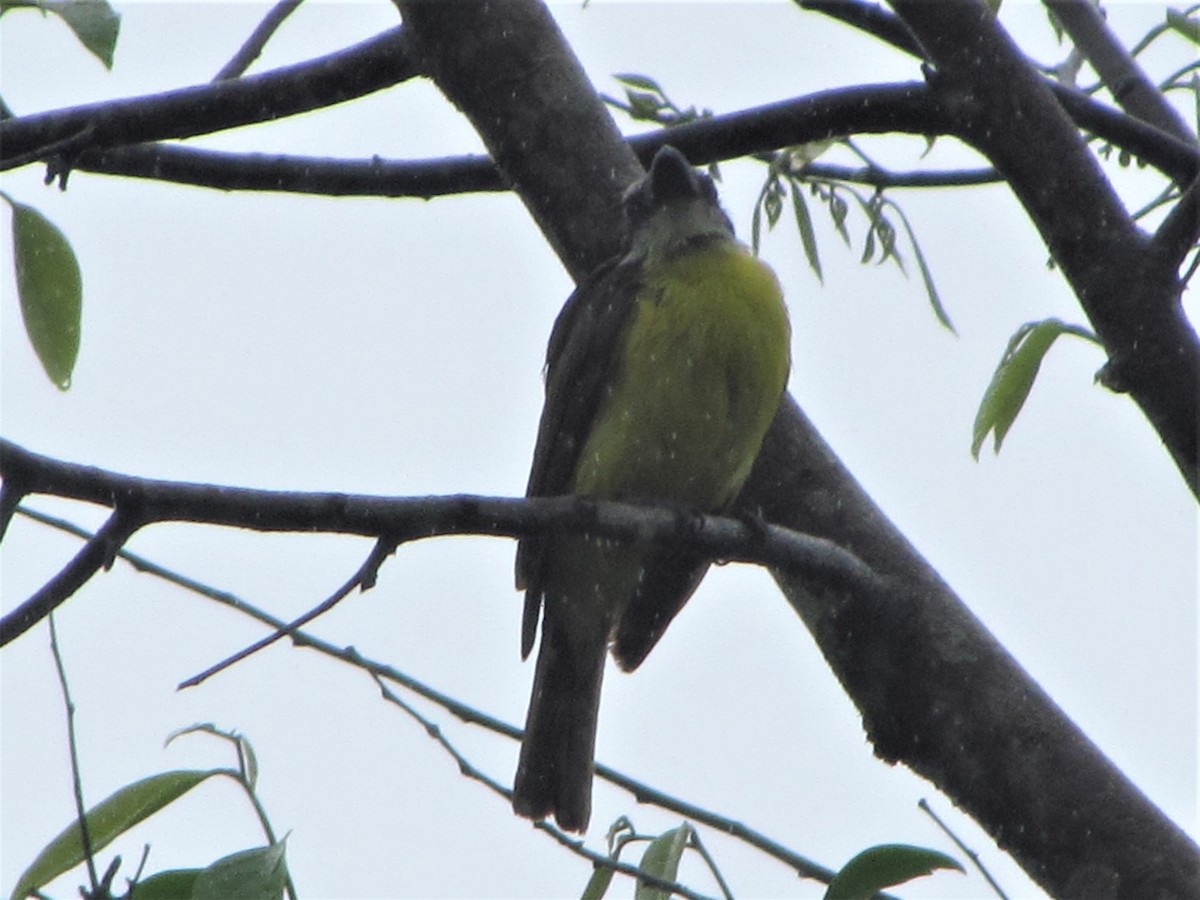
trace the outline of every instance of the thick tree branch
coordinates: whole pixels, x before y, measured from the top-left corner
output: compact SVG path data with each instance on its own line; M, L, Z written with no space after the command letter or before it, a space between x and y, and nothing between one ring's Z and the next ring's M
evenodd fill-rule
M301 113L359 97L405 80L416 75L402 27L397 27L342 51L272 72L152 96L110 101L6 119L0 123L0 171L46 157L48 151L69 156L89 150L162 139L188 137Z
M887 601L796 575L776 574L859 709L881 755L914 766L1012 848L1018 860L1052 892L1086 894L1089 874L1117 883L1126 895L1186 895L1193 890L1195 848L1186 837L1133 787L1008 656L858 486L791 401L782 406L742 501L764 509L770 519L830 538L863 558L895 588ZM521 151L537 142L527 123L529 98L537 96L547 53L571 57L550 23L538 22L539 8L529 0L496 4L479 1L450 4L401 3L406 22L427 52L442 60L436 78L442 90L470 115L525 196L544 228L556 229L555 245L576 276L602 261L619 222L615 195L624 184L577 161L577 155L526 158ZM584 76L557 62L555 92L581 106L596 101ZM499 64L516 79L492 89L476 74ZM584 135L578 142L606 156L622 149L599 134ZM576 200L609 192L612 200L581 210ZM504 37L536 30L527 44ZM671 141L705 122L672 130ZM567 190L566 198L544 199L556 190Z
M850 550L898 586L886 602L831 590L807 579L776 575L781 587L818 642L831 667L857 705L877 755L890 762L900 762L932 782L978 822L1053 896L1188 897L1196 882L1197 850L1185 834L1132 785L991 635L863 491L795 405L789 402L774 422L742 502L760 507L766 520L825 537Z
M1200 498L1200 342L1182 310L1177 258L1159 251L1135 226L1087 146L1043 79L1030 66L981 0L956 0L931 4L922 0L892 0L892 5L918 37L938 68L930 84L954 110L957 134L985 155L1004 175L1048 245L1109 355L1103 379L1111 389L1129 392L1159 434L1190 489Z
M137 529L161 522L185 522L241 528L260 532L333 533L371 537L389 545L436 536L472 534L513 537L566 530L586 531L604 537L686 543L716 559L758 563L787 570L798 568L820 570L819 580L870 592L885 592L884 581L847 551L827 541L760 523L706 515L682 515L676 510L617 503L585 501L574 497L523 499L493 498L468 495L408 498L342 494L271 491L145 479L50 459L0 438L0 477L26 494L45 494L112 507L113 519L60 575L0 622L0 647L17 637L69 597L110 559Z

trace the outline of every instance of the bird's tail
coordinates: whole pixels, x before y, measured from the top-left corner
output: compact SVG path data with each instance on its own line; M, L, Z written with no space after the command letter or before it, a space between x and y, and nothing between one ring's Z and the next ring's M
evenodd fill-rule
M522 746L513 789L513 809L519 814L536 820L553 814L561 828L579 833L586 829L590 815L594 746L608 634L601 627L580 635L577 626L568 628L547 607Z

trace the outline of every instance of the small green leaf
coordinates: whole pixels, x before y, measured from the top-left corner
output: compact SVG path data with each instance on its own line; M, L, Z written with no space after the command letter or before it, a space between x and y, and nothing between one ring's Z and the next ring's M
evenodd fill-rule
M639 865L639 869L644 873L672 882L676 880L679 862L686 847L691 833L691 826L685 824L664 833L652 841L646 851ZM635 891L635 900L668 900L669 896L666 891L639 882Z
M773 229L777 224L782 213L783 203L781 194L782 188L779 181L773 178L770 184L770 188L764 200L764 207L770 228Z
M1177 10L1168 9L1166 13L1166 20L1169 27L1176 32L1193 43L1200 44L1200 20L1194 19Z
M799 169L817 159L837 142L832 139L825 139L792 146L787 149L788 167L794 170Z
M621 73L613 75L613 78L624 85L644 91L655 93L662 96L664 91L656 80L648 76L635 73Z
M581 900L602 900L615 874L615 870L609 867L597 864L581 895Z
M764 183L753 209L751 227L751 244L754 254L759 254L761 243L762 211L775 176L771 172Z
M848 206L846 202L836 191L831 189L828 198L829 211L835 228L841 236L848 248L851 244L849 233L845 223L848 212Z
M104 0L61 0L48 4L49 10L61 16L83 45L111 71L120 25L120 15Z
M1012 336L980 404L974 423L971 452L976 461L988 433L994 433L994 451L998 453L1004 439L1027 399L1046 353L1060 335L1070 334L1098 344L1094 335L1086 329L1052 318L1037 322L1024 323Z
M632 117L639 120L656 120L658 113L664 108L660 98L655 95L630 89L626 89L626 95L629 106L629 112Z
M957 334L956 330L941 300L934 281L931 270L921 249L914 232L903 210L891 200L885 198L882 203L894 210L899 217L912 248L929 302L939 322L952 333Z
M875 229L873 225L870 225L866 234L862 256L860 260L860 264L865 264L871 261L874 255L875 249Z
M954 859L934 850L906 845L895 844L872 847L859 853L841 869L830 884L824 896L826 900L866 900L881 890L933 872L940 869L951 869L964 872L963 867Z
M227 770L179 770L158 774L123 787L87 812L86 816L92 852L97 852L123 833L166 806L212 775L229 774ZM76 820L66 827L39 855L18 880L11 897L16 900L45 885L85 860L78 824Z
M202 869L183 869L181 870L169 870L156 874L136 883L130 900L185 900L191 898L198 877Z
M18 203L4 195L12 207L13 247L18 295L24 323L30 341L49 379L62 390L68 389L79 349L82 305L82 282L79 266L70 243L58 228L33 207Z
M812 221L806 200L803 195L802 184L799 180L793 179L790 183L795 218L806 258L811 268L819 280L823 285L823 275Z
M99 59L111 71L120 24L120 16L106 0L0 0L0 14L19 8L29 8L56 14L61 18L87 50Z
M234 897L244 900L279 900L283 895L287 874L285 855L285 842L281 841L273 845L235 853L221 859L199 873L191 897L195 900L223 900Z

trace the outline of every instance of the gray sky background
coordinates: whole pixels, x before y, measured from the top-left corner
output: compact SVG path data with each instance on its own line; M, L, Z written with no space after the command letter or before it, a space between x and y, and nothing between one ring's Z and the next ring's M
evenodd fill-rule
M522 493L539 415L544 340L571 283L517 200L503 195L433 200L354 200L223 193L75 173L65 194L42 186L40 170L5 173L0 188L45 212L73 241L86 280L83 346L72 389L63 395L44 379L20 326L7 242L0 277L2 434L41 453L145 476L273 488L402 494ZM795 332L792 391L869 492L1066 711L1177 823L1197 834L1197 516L1185 486L1134 405L1091 384L1102 355L1079 341L1061 340L999 457L968 455L974 410L1010 334L1028 319L1084 320L1024 215L1005 188L894 193L916 230L960 337L938 327L916 277L857 262L864 222L854 218L849 252L814 204L826 283L818 284L787 221L762 246L784 282ZM226 748L198 736L161 748L171 731L207 720L246 733L259 752L261 791L304 897L577 895L591 871L471 780L360 673L282 643L189 692L173 686L264 634L251 622L119 564L62 607L57 619L75 700L85 787L90 802L158 770L232 764ZM747 823L832 868L873 843L906 842L953 850L915 805L926 796L1016 896L1038 896L1016 867L924 781L874 760L854 710L766 573L747 567L716 568L647 663L632 677L609 672L597 757L630 774ZM614 72L653 74L678 101L723 112L829 87L921 77L913 62L789 3L594 3L554 5L564 31L600 89L615 93ZM465 538L410 544L385 565L375 591L351 597L312 629L516 724L523 720L533 666L520 664L511 541ZM127 3L114 72L105 73L57 21L24 12L3 17L0 70L5 101L22 113L208 81L263 14L261 4ZM0 890L6 895L27 863L73 816L62 707L43 625L0 654ZM289 618L318 603L358 568L370 545L350 538L264 536L172 525L139 533L129 548ZM416 158L479 151L479 139L428 83L415 82L338 108L196 141L204 146L350 157ZM145 841L154 843L147 871L201 864L261 841L248 806L231 786L211 782L116 846L129 875ZM395 24L390 4L310 2L279 32L256 71L328 52ZM71 557L78 542L18 519L1 553L4 609L15 606ZM702 831L739 896L820 896L783 867ZM434 713L451 739L483 770L510 784L517 746ZM598 784L589 844L600 850L608 823L625 812L648 833L678 822ZM759 165L723 164L722 198L744 238L763 172ZM1034 57L1060 58L1039 6L1008 2L1002 16ZM943 874L902 890L910 897L988 896L980 877ZM1133 40L1163 15L1157 3L1110 5L1117 32ZM921 140L862 141L885 164L918 167ZM1116 174L1128 203L1138 207L1158 190L1152 177L1134 170ZM1160 76L1190 59L1187 46L1168 37L1146 62ZM29 505L96 527L102 512L35 498ZM971 153L943 140L928 165L977 165ZM691 860L681 874L701 890L717 890ZM78 874L56 884L56 896L74 895Z

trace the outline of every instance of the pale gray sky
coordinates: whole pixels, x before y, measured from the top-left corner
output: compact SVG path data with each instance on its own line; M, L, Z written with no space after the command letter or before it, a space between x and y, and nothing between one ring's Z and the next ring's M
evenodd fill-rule
M39 452L146 476L262 487L403 494L474 492L515 496L523 490L540 407L543 343L571 284L516 198L497 195L420 202L230 194L75 173L66 194L42 187L40 170L4 173L0 188L45 212L73 240L85 277L84 341L72 391L63 395L47 383L21 332L8 250L0 274L2 434ZM817 212L825 286L810 274L791 227L769 236L762 251L784 280L795 333L792 391L871 494L1068 713L1170 816L1197 834L1196 516L1192 499L1133 403L1092 386L1100 351L1071 340L1056 346L1000 457L968 455L974 409L1010 333L1031 318L1083 319L1020 208L1004 188L894 194L916 228L960 337L938 327L919 286L889 266L862 268ZM305 897L567 895L581 890L590 868L535 832L485 789L465 779L422 730L381 701L365 676L281 644L196 689L176 694L175 684L263 635L252 623L118 565L64 605L57 618L76 701L86 791L91 801L161 769L229 765L224 748L196 737L162 750L167 734L201 720L244 731L259 752L262 797L287 846L296 884ZM638 673L607 678L598 759L751 825L831 867L872 843L905 842L951 849L915 806L925 796L983 856L1014 897L1037 894L1016 868L924 781L874 760L854 710L765 572L734 566L716 569ZM601 90L614 91L613 72L652 73L677 100L725 111L834 86L920 77L913 62L788 3L593 3L553 6L568 37ZM407 546L383 568L377 589L351 598L313 629L517 724L523 719L533 665L520 664L511 541L460 538ZM20 113L208 81L262 15L262 5L127 3L114 72L106 74L56 22L28 13L5 15L0 31L3 96ZM63 714L43 626L0 653L0 892L72 817ZM130 548L289 618L312 606L353 573L370 547L360 540L252 535L173 525L139 533ZM428 84L414 83L332 110L197 141L212 147L350 156L422 157L478 151L478 138ZM148 871L201 864L260 841L249 809L229 786L209 784L117 846L129 874L143 842L154 842ZM395 23L390 4L310 2L271 43L260 69L328 52ZM1 554L5 609L22 600L75 552L77 542L18 519ZM740 896L820 896L783 867L703 833ZM439 716L450 737L488 773L510 782L517 746ZM646 832L677 822L598 785L589 843L599 849L611 820L625 812ZM723 201L745 237L762 169L737 162L724 165ZM1035 56L1058 58L1040 7L1007 3L1003 15ZM904 889L912 897L987 896L982 879L946 873ZM1149 3L1110 6L1113 25L1129 39L1162 15ZM918 166L922 141L863 142L896 167ZM29 504L95 527L100 513L38 499ZM978 164L965 150L941 141L930 158L939 165ZM1146 174L1120 173L1132 206L1153 196ZM1188 51L1164 41L1161 73ZM683 876L715 892L696 863ZM74 893L76 874L55 886L59 897Z

